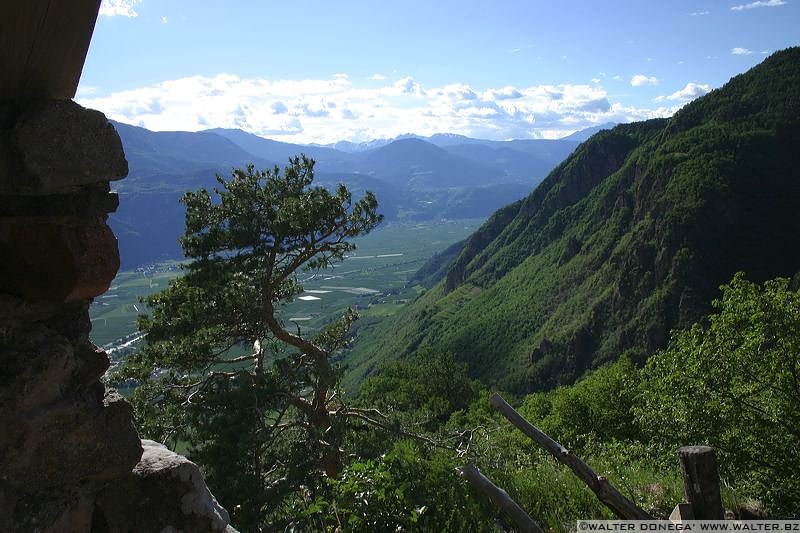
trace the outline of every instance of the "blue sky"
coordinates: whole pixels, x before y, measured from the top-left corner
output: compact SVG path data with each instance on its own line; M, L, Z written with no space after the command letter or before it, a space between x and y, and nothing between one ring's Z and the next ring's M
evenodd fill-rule
M620 122L670 115L682 105L762 61L771 52L800 43L800 0L663 1L657 0L469 1L383 1L104 0L76 100L117 120L157 130L196 130L214 127L238 127L266 137L289 142L361 141L407 133L451 132L492 139L555 137L608 121Z

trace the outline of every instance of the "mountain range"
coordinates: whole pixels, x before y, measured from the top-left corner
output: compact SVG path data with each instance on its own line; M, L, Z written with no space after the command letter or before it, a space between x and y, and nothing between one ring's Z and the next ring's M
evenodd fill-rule
M520 394L572 382L588 370L627 353L637 362L665 344L673 328L684 327L707 315L720 286L740 270L756 282L779 276L793 276L800 271L800 249L795 245L800 225L800 47L776 53L722 87L684 106L671 118L621 125L595 134L553 170L531 194L496 211L476 233L432 259L413 280L429 290L387 322L359 329L353 352L347 357L351 381L357 381L383 361L412 355L424 347L449 352L468 365L472 376L489 385Z
M371 148L345 151L329 146L301 145L279 142L234 129L215 129L198 132L155 132L122 123L113 123L121 137L129 166L129 176L114 185L121 198L119 210L110 216L109 222L118 237L123 269L181 256L177 240L183 229L183 207L178 201L185 191L202 187L215 187L215 175L229 175L231 169L252 163L261 169L284 165L290 157L303 153L315 160L316 182L328 187L344 182L358 196L367 190L373 191L387 220L420 220L486 217L502 206L524 197L559 163L580 144L577 140L538 140L490 141L449 134L436 135L426 138L408 135L391 140L374 142Z

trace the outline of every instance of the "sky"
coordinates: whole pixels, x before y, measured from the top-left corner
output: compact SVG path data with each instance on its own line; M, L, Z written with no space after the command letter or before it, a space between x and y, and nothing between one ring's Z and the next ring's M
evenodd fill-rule
M283 142L306 143L360 142L406 134L455 133L484 139L558 138L594 125L669 116L682 106L763 61L771 52L800 44L800 0L548 0L402 0L103 0L76 98L80 104L103 111L111 119L157 131L196 131L216 127L237 128Z

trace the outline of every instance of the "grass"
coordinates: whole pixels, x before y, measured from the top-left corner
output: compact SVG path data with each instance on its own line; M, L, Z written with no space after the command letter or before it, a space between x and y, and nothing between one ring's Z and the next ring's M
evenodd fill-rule
M550 459L542 459L529 469L513 471L503 480L507 488L519 504L534 517L556 531L574 531L576 519L615 519L614 514L600 502L594 493L567 468ZM598 458L587 458L599 474L608 476L609 481L638 506L658 518L666 520L674 505L683 500L683 488L679 470L667 473L655 471L649 464L618 462L618 458L611 462Z

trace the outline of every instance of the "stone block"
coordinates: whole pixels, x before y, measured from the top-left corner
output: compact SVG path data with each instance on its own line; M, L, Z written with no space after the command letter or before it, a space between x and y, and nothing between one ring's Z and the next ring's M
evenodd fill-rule
M92 325L89 313L89 304L84 304L64 307L56 316L51 317L43 322L44 325L54 332L67 338L72 345L76 346L88 343ZM103 374L98 374L95 378L99 378Z
M33 498L12 494L0 484L0 508L7 512L0 514L0 531L7 533L28 533L32 532L53 533L92 533L91 524L93 500L80 492L81 486L62 487L57 491L46 491Z
M107 290L119 267L119 255L116 237L101 218L81 223L66 224L32 219L10 218L0 220L0 287L0 291L17 296L29 301L44 301L66 303L89 299L101 294Z
M108 531L122 532L163 531L190 531L199 533L224 532L234 531L229 525L229 514L218 503L207 487L199 469L195 464L154 441L142 440L143 452L140 462L134 467L132 475L110 486L98 496L93 521L105 523Z
M0 389L0 405L4 406L2 415L10 416L19 415L32 410L39 410L64 399L64 395L69 393L69 385L73 374L78 371L79 362L75 356L73 348L68 339L40 325L32 325L12 330L0 347L0 381L3 385ZM0 434L0 451L5 436Z
M88 186L73 194L35 195L0 195L0 217L92 217L101 216L116 211L119 204L118 194L109 192L107 185L101 184L97 186Z
M60 315L64 312L65 307L62 303L54 302L33 302L5 293L0 292L0 345L2 345L4 339L15 326L16 322L20 321L32 323L53 318Z
M128 172L128 165L124 155L121 141L115 129L101 112L84 108L70 100L45 100L28 103L16 117L13 127L5 130L0 148L0 193L13 194L49 194L73 191L80 186L124 178Z
M91 344L87 342L74 347L69 338L42 324L22 324L10 329L0 344L0 398L0 429L0 485L15 487L19 492L30 493L81 482L93 477L100 478L127 473L139 459L141 452L138 436L132 422L132 408L117 393L110 392L104 395L104 386L98 381L109 364L104 352L91 349ZM55 317L53 325L59 326L67 333L81 338L87 326L74 317Z
M100 377L104 375L110 366L110 361L107 353L101 348L90 342L86 343L75 348L75 357L78 364L76 369L70 377L71 385L78 388L89 388L94 384L99 382ZM100 391L100 397L103 397L104 389Z
M76 395L44 409L0 413L0 425L14 430L7 446L3 446L3 459L0 463L0 484L15 488L18 492L34 496L42 492L76 484L96 484L122 477L129 473L140 457L142 452L140 440L132 422L132 410L129 404L114 391L109 391L99 405L93 391L86 398Z

